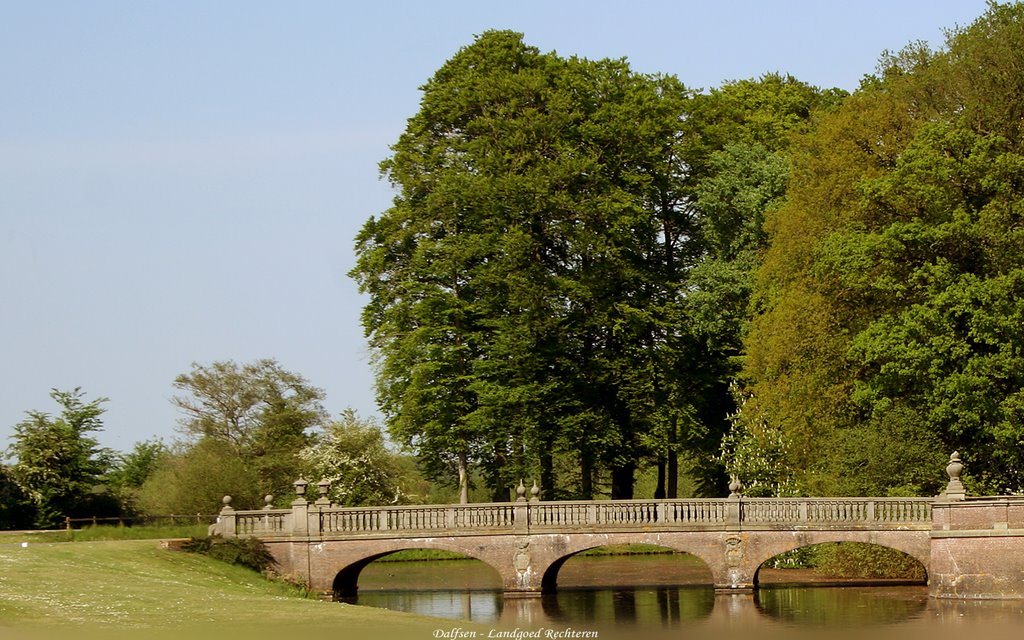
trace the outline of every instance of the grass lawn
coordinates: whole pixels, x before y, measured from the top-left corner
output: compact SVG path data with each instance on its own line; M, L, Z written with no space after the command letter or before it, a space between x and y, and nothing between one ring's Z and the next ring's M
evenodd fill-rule
M19 536L0 535L0 639L66 638L129 637L150 640L157 638L253 638L274 637L283 640L302 640L307 633L310 638L432 638L435 629L470 628L470 624L304 598L289 586L268 581L255 572L194 554L162 550L156 540L128 540L67 543L37 542L31 535Z

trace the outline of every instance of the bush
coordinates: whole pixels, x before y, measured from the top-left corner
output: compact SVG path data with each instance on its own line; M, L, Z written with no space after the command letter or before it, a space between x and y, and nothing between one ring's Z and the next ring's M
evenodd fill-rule
M192 537L186 542L182 544L182 550L202 554L227 563L241 565L262 572L267 572L273 570L277 563L265 545L259 540L255 538L224 538L217 535L212 536Z
M853 578L898 578L912 580L925 580L925 569L918 561L906 554L890 548L870 544L853 542L840 543L819 545L814 548L815 568L818 573L836 577Z

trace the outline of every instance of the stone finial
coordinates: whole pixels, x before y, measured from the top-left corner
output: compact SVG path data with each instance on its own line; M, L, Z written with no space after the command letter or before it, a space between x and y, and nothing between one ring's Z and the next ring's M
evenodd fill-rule
M304 498L307 488L309 483L304 479L300 477L299 479L295 480L293 484L297 498Z
M522 478L519 484L516 488L516 502L526 502L526 488L524 484Z
M318 505L330 505L330 500L328 496L331 486L330 481L325 478L319 481L316 486L318 490L319 496L315 503Z
M742 495L743 485L736 475L731 475L729 486L730 493L728 497L732 499L737 499L743 496Z
M229 495L225 495L222 499L223 506L221 510L222 512L229 511L233 511L233 509L230 505L232 501L232 497Z
M530 491L531 496L530 501L535 502L539 501L539 496L540 490L538 485L535 480L532 487Z
M964 466L961 460L959 452L955 451L951 454L946 470L949 480L945 491L943 495L947 500L956 501L964 500L966 497L966 491L960 479Z
M264 503L265 503L263 508L268 510L273 508L272 504L274 496L270 494L264 495Z

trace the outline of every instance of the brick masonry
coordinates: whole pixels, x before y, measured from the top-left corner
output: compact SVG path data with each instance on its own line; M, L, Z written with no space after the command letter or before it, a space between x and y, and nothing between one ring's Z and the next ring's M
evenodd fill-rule
M943 503L933 505L933 530L931 536L930 581L930 595L939 598L977 599L1024 599L1024 500L1005 498Z

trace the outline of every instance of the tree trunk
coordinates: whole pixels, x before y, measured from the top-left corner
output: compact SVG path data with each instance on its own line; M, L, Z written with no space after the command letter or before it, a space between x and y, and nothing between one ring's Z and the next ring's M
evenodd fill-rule
M611 472L611 499L633 499L633 489L635 464L631 462L624 465L612 467Z
M553 456L550 443L545 443L545 450L541 452L540 459L540 497L544 500L555 500L554 496L556 480L553 465Z
M463 453L458 456L458 468L460 504L468 504L468 465L466 457Z
M666 497L665 480L666 482L666 462L664 456L659 456L657 470L657 485L654 494L654 499L662 499Z
M667 486L666 497L670 499L674 499L678 497L678 462L677 453L673 450L668 451L667 480Z
M589 453L585 452L581 452L580 464L581 472L580 499L585 500L593 500L593 464Z
M671 499L678 498L678 455L676 451L678 420L674 415L669 426L668 443L669 441L668 454L667 485L666 497Z

